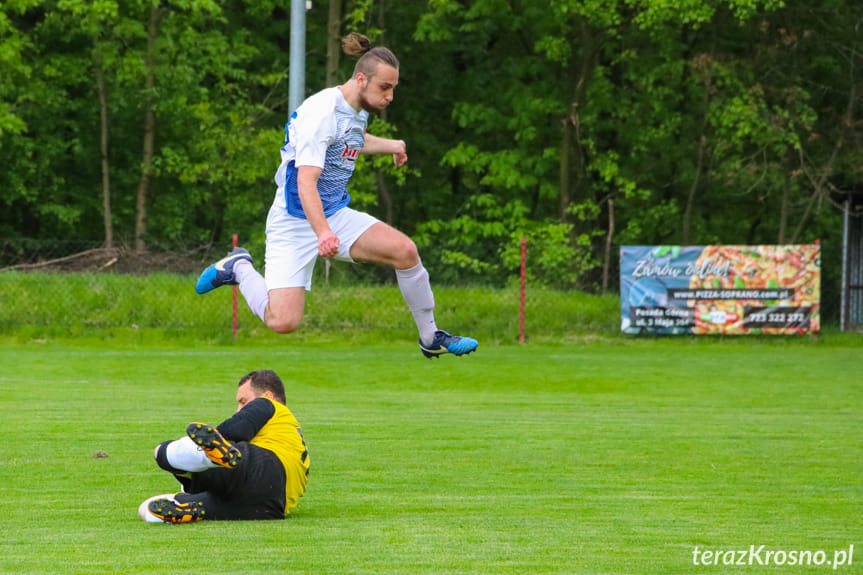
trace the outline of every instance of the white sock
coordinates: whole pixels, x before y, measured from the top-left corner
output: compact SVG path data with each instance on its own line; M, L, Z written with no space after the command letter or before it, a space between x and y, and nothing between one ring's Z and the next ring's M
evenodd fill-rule
M168 499L175 502L174 494L164 494L151 497L144 501L139 507L138 512L139 518L148 523L163 523L164 521L150 512L148 507L150 502L159 499Z
M198 472L219 466L207 457L203 450L188 437L183 437L168 444L165 452L168 462L173 468L191 472Z
M433 312L435 306L434 297L430 285L428 273L421 262L414 267L404 270L395 269L399 288L413 316L419 332L420 340L425 344L430 345L437 330Z
M254 267L251 263L246 260L240 260L235 262L233 267L236 279L239 284L239 288L249 307L255 315L264 321L265 311L269 301L268 291L265 279Z

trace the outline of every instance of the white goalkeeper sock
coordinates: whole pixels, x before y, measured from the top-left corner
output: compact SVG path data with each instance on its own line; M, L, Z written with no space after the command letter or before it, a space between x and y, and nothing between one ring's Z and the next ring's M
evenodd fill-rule
M247 303L252 312L264 322L265 311L269 301L269 295L265 279L254 267L248 260L240 260L235 262L233 266L235 277L239 284L239 288Z
M149 502L160 499L167 499L176 503L174 495L172 492L171 494L164 494L151 497L144 501L139 507L138 514L141 519L149 523L165 523L162 519L152 514L149 510Z
M428 273L421 262L414 267L404 270L395 269L399 288L413 316L419 332L420 340L425 344L430 345L437 329L434 317L434 309L435 305L434 298L430 285Z
M171 442L165 447L165 455L170 466L176 469L192 472L199 472L208 469L218 467L218 465L210 460L205 453L193 440L187 436Z

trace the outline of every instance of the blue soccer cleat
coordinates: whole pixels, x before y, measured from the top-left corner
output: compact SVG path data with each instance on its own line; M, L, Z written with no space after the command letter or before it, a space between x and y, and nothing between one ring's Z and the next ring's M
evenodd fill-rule
M467 337L453 336L442 330L436 330L435 336L431 345L425 346L420 339L419 345L424 356L428 358L434 358L444 354L449 353L459 356L465 355L471 353L477 348L478 344L477 340Z
M243 248L236 248L224 258L206 268L197 281L195 290L199 294L204 294L218 287L225 285L236 285L237 283L233 269L234 263L240 260L246 260L253 264L252 258L247 250Z

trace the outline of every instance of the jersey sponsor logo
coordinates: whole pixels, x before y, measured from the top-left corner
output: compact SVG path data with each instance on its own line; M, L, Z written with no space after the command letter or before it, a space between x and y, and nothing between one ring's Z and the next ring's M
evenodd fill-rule
M345 147L341 157L349 161L355 161L359 154L360 150L359 148L353 148L346 142Z
M364 144L364 135L362 127L356 126L350 126L345 132L343 140L345 147L341 154L341 157L344 162L355 162Z

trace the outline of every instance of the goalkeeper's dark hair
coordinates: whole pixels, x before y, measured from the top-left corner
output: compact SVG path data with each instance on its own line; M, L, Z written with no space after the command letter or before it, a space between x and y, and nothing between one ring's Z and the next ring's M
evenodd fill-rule
M275 400L286 406L286 399L284 385L279 376L273 370L256 370L247 374L240 379L238 387L240 387L249 381L252 390L256 396L261 396L267 391L272 392Z
M399 68L399 62L393 52L384 47L378 47L374 46L367 36L360 34L356 32L352 32L342 39L342 48L345 54L354 56L359 55L360 57L355 66L353 73L352 78L356 78L357 74L360 73L371 79L379 62L397 69Z

